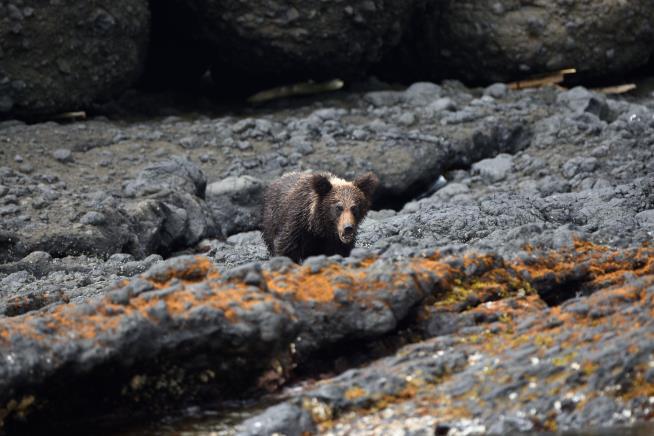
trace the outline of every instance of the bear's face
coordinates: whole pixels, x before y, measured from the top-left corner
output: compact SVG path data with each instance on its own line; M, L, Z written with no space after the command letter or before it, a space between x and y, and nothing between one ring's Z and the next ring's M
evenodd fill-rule
M378 178L371 172L358 177L354 182L348 182L341 179L320 174L315 174L312 179L312 185L317 196L314 212L324 233L335 232L339 240L343 243L349 245L354 243L359 225L369 210L373 196L379 182Z

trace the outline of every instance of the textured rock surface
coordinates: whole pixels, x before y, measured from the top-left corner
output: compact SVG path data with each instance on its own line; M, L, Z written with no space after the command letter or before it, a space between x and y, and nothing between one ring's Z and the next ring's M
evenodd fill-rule
M2 196L0 213L5 221L0 238L0 259L17 260L35 250L46 251L55 256L87 254L106 256L123 251L139 257L154 253L164 254L196 244L199 239L257 228L259 215L253 205L257 198L255 181L252 189L228 194L214 182L237 183L233 178L254 177L264 183L284 172L308 168L326 169L349 179L371 169L381 177L381 204L396 205L406 197L428 187L446 167L466 165L499 152L515 152L530 144L530 122L536 122L544 113L531 111L526 102L497 105L491 102L478 104L471 95L453 86L445 89L433 84L416 84L404 91L375 92L333 103L316 103L311 108L293 110L289 115L256 112L242 119L226 117L185 121L172 116L160 123L117 124L102 120L64 125L46 123L30 126L10 122L1 130L8 140L3 150L0 183L9 190ZM433 114L429 104L442 93L458 100L465 110ZM399 118L409 113L416 119L412 125L399 124ZM90 211L104 214L104 219L82 219ZM54 156L61 148L69 151L63 160ZM206 181L214 186L206 197ZM21 163L12 157L21 155Z
M557 1L525 3L513 0L449 0L441 2L428 2L416 12L410 31L398 49L391 54L381 71L395 70L414 78L431 78L444 77L476 82L490 83L511 80L525 76L568 68L576 68L579 72L598 77L627 72L646 64L652 52L654 7L650 2L631 0L617 3L611 0L585 2Z
M60 3L28 0L24 1L0 3L0 115L11 113L26 115L64 111L79 110L99 98L106 98L123 91L136 81L143 65L149 32L150 18L148 2L144 0L77 2Z
M207 188L206 198L213 215L220 224L223 236L228 236L234 234L258 229L262 219L262 211L264 183L260 180L250 176L243 176L239 177L229 177L211 184Z
M417 252L399 261L392 258L313 258L300 267L283 258L237 268L221 275L206 257L178 257L154 266L137 278L120 282L101 297L5 319L0 324L0 348L5 361L0 368L0 414L6 427L64 423L86 405L87 414L126 408L148 397L148 412L172 403L242 394L249 389L272 388L285 381L294 367L308 361L313 353L336 344L381 337L409 318L417 320L415 334L421 334L420 326L448 315L468 327L400 352L400 357L347 373L298 397L316 425L338 419L347 411L401 399L430 402L421 393L439 398L453 390L459 398L474 388L469 383L473 375L483 378L491 371L507 371L515 382L492 376L451 410L466 408L468 414L484 423L495 422L498 414L508 413L504 397L523 387L525 398L535 395L528 380L557 375L550 381L564 392L571 387L569 377L583 367L587 377L571 382L589 389L574 401L591 400L603 390L615 398L614 384L623 383L618 392L634 401L615 404L615 409L628 407L634 418L644 417L650 386L643 378L653 355L650 288L654 282L654 259L651 250L614 251L584 243L576 243L574 248L542 256L534 254L510 261L485 253L458 254ZM551 384L542 386L542 405L532 404L543 428L550 428L552 418L563 427L618 422L590 416L569 406L556 419L548 415L552 402ZM579 295L590 294L589 300L571 300L549 311L540 296L560 291L573 282ZM264 420L270 428L285 428L284 414L274 414ZM610 323L624 326L624 335L616 339ZM452 373L462 377L437 385L433 384ZM318 407L331 411L324 420L316 412ZM613 348L596 348L602 341L611 341ZM474 403L477 397L489 402L490 408ZM89 396L102 399L89 403ZM610 322L596 325L604 317ZM103 383L93 383L101 375Z

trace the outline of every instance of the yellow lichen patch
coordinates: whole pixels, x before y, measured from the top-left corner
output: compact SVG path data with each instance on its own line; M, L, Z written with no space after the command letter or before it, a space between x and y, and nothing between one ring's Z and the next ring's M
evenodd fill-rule
M439 281L438 285L442 288L447 288L451 286L451 279L455 273L455 269L446 263L434 259L428 258L425 259L419 258L412 261L410 265L410 270L414 273L416 277L424 283L427 283L431 277L436 277Z
M600 245L587 241L579 239L574 239L574 250L579 253L591 253L606 252L610 250L608 247Z
M326 424L330 422L333 418L334 414L333 409L327 404L315 398L304 398L302 402L302 407L309 412L314 422L321 424Z
M235 321L237 317L236 309L247 310L257 304L268 301L274 301L273 297L266 294L254 292L244 285L236 285L229 287L220 285L216 283L211 283L212 292L208 296L200 301L196 297L193 293L185 288L178 291L165 295L158 299L147 299L140 297L135 298L130 301L130 305L136 309L145 317L150 318L149 310L161 301L164 301L169 315L184 318L188 316L190 310L201 305L206 307L210 307L223 312L229 321Z
M5 320L0 328L0 338L8 342L13 334L39 341L68 340L72 337L93 340L101 333L117 329L124 317L137 313L153 322L159 322L150 315L150 309L163 300L169 315L185 317L192 308L203 305L222 310L229 321L237 320L237 308L247 310L260 302L276 302L271 295L250 291L244 284L230 285L222 284L217 280L218 274L206 257L198 257L196 262L183 271L172 271L165 281L157 282L157 288L163 288L171 280L182 276L180 290L155 298L146 299L143 295L131 299L127 305L116 305L107 297L97 306L97 310L89 314L82 314L77 311L75 304L62 304L46 314L30 314ZM207 298L200 301L186 287L199 281L204 279L213 290ZM38 333L30 321L38 318L42 326L47 327L47 332L43 333L41 327ZM280 310L277 304L275 309Z
M534 340L534 344L540 347L549 348L553 346L554 345L554 341L551 335L539 334L535 336Z
M564 356L558 357L552 359L552 364L556 366L562 366L564 367L570 365L574 360L576 356L576 353L569 353L565 355Z
M628 401L638 397L643 398L654 398L654 384L653 384L645 379L645 374L648 369L647 365L640 365L634 369L636 373L630 387L626 391L621 394L622 400Z
M415 398L420 390L420 389L425 387L427 383L421 383L417 380L409 383L395 395L387 395L380 398L376 401L373 407L377 409L383 409L387 407L391 404L396 403L403 400Z
M581 371L587 376L589 376L596 372L596 371L599 367L599 365L595 362L590 361L586 361L582 363L581 367Z

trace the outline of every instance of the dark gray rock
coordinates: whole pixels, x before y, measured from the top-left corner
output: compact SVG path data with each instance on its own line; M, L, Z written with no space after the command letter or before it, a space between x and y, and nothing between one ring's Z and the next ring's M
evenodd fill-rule
M262 208L264 183L258 179L250 176L243 176L239 177L229 177L220 181L209 184L206 191L206 201L224 237L237 233L258 229L262 219Z
M101 225L105 223L106 222L106 218L103 213L97 212L87 212L80 220L81 224L96 225Z
M485 180L492 183L501 181L505 179L512 168L512 159L510 155L504 154L500 154L494 158L484 159L472 165L472 170L473 174L478 174Z
M591 92L582 87L576 87L562 93L557 98L557 102L565 106L569 109L577 113L590 113L605 121L609 120L611 113L605 96L603 95Z
M130 182L125 186L124 190L127 195L133 197L141 197L155 194L164 195L171 193L178 190L204 198L207 183L205 175L199 167L187 159L179 156L173 156L168 160L162 161L144 168L138 175L136 179Z
M316 0L290 4L286 3L272 3L258 0L238 1L194 0L190 2L175 2L182 8L187 8L197 26L187 31L195 33L196 38L210 43L213 49L206 53L213 60L212 76L221 86L231 86L224 81L232 77L256 79L271 82L287 82L297 79L331 79L335 77L345 78L362 73L367 67L376 62L399 41L410 17L416 1L410 0L392 6L383 1L371 0L349 4L329 4Z
M69 163L73 161L73 159L72 152L68 149L58 149L53 152L53 157L58 161L64 163Z
M110 1L71 4L64 7L56 3L28 0L13 4L3 4L0 16L0 103L0 113L11 113L23 115L79 110L96 100L114 95L123 91L137 79L144 61L149 32L150 14L147 2L143 0L118 2Z
M10 346L25 358L16 377L52 376L47 356L60 368L75 368L70 378L99 391L105 388L87 368L129 368L119 384L132 394L131 379L137 375L181 362L190 399L226 389L212 385L194 392L195 381L210 378L202 359L248 369L220 372L222 380L245 380L273 390L284 383L295 364L309 377L333 372L340 380L289 389L289 416L300 410L333 414L335 434L357 425L346 420L349 410L369 424L381 416L385 434L394 429L432 434L437 425L468 431L494 428L508 432L526 428L522 410L537 430L554 421L562 428L579 428L598 417L584 411L585 402L598 393L616 399L618 417L627 409L640 419L649 399L612 393L617 384L626 389L652 375L643 372L651 359L649 251L630 250L651 240L654 181L652 100L644 97L603 98L584 90L564 93L555 89L512 91L496 98L452 81L438 84L421 83L406 90L356 94L280 110L248 110L247 117L173 118L145 123L116 123L102 119L70 124L6 124L0 166L0 259L0 347L5 346L3 326L35 329L37 336L23 335ZM376 170L385 184L378 201L383 210L371 211L360 231L358 247L348 259L315 257L298 266L285 258L270 259L258 231L230 234L255 225L256 197L262 185L285 171L326 168L350 179L365 170ZM433 404L447 404L430 394L454 395L473 420L436 422L442 411L418 414L420 405L404 401L416 388ZM86 316L81 324L114 327L113 332L69 328L59 336L50 330L60 319L70 321ZM58 147L73 151L76 164L64 167L51 156ZM591 250L591 260L541 261L575 251ZM392 353L397 345L416 340L420 343L386 360L368 364L371 358ZM601 119L588 107L595 98L611 115ZM270 352L268 345L280 351L275 362L251 362ZM38 169L28 175L20 170L17 153ZM210 261L198 263L180 254L204 252ZM511 161L511 166L492 178L493 163ZM471 260L470 248L486 253L482 263ZM502 269L516 261L529 267L507 273ZM175 403L155 390L151 402ZM76 384L66 391L66 404L76 399ZM632 277L619 285L616 267ZM449 99L447 109L433 110L439 99ZM496 283L509 277L513 287L499 289ZM161 268L161 256L153 252L173 257ZM412 275L407 262L422 268ZM565 394L582 390L586 398ZM616 418L600 425L628 422ZM216 274L202 275L213 264ZM70 331L84 333L71 340ZM588 264L602 258L605 265ZM585 362L601 362L600 369Z
M461 1L429 2L415 12L413 25L398 49L390 55L383 65L382 72L399 72L412 78L456 77L463 80L488 83L503 82L536 74L571 68L590 76L605 76L631 71L646 64L651 52L651 45L654 40L654 29L651 24L654 13L654 7L647 2L636 5L626 2L616 6L611 0L596 1L583 4L565 1L557 1L527 5L511 0L465 0Z
M245 436L264 436L274 434L283 434L289 436L301 436L307 433L313 433L317 429L308 412L299 406L283 403L278 406L269 408L266 412L261 415L246 421L242 425L243 429L237 434Z

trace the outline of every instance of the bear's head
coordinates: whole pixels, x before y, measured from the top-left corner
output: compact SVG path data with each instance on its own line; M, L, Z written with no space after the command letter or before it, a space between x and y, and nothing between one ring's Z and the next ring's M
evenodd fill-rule
M342 243L349 245L354 243L359 225L370 208L374 193L379 183L378 177L370 172L356 178L353 182L345 181L330 174L320 173L311 175L311 186L316 195L311 207L311 212L315 230L324 235L330 233L335 234Z

